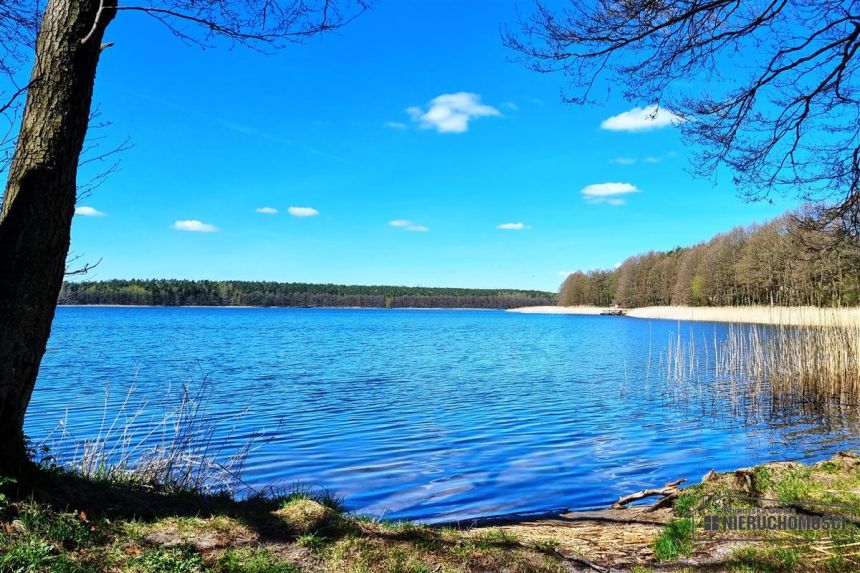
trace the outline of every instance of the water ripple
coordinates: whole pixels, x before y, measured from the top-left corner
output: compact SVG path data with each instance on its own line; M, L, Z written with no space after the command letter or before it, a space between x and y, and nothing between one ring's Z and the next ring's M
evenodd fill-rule
M103 433L105 407L108 425L131 387L144 410L133 426L136 435L159 434L158 415L186 383L206 379L212 384L209 413L225 457L237 452L251 436L262 436L262 445L248 456L246 480L257 487L303 483L330 488L344 497L349 508L378 516L440 521L506 513L604 506L623 493L682 477L696 479L710 469L725 470L773 459L816 459L859 445L856 420L827 420L802 411L776 412L764 419L731 409L706 385L691 399L668 385L658 364L663 342L679 328L676 322L583 316L522 315L502 312L315 309L60 308L25 426L36 443L55 432L49 443L56 443L58 420L64 420L67 438L83 439ZM682 325L693 336L723 336L725 327L702 323Z

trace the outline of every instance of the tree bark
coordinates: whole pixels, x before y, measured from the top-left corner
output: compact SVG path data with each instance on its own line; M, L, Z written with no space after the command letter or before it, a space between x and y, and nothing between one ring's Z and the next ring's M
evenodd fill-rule
M50 0L45 10L36 45L36 55L24 114L0 213L0 475L17 474L27 467L23 422L46 346L64 274L76 197L77 166L88 124L96 71L104 30L115 14L116 0Z

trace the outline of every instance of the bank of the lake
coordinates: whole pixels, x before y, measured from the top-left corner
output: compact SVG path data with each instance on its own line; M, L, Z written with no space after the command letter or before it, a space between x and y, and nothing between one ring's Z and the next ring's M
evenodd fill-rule
M92 480L54 470L42 471L26 484L0 480L0 571L37 571L145 573L223 573L458 572L506 571L511 573L614 572L643 573L657 571L680 573L705 570L715 573L770 572L847 573L859 570L860 560L856 550L858 500L855 492L860 485L860 456L847 452L810 465L787 462L773 462L723 473L708 472L700 482L674 491L667 507L641 506L557 514L533 518L496 519L493 523L471 522L438 526L367 518L346 511L336 498L298 491L243 500L142 485L134 479ZM763 531L711 533L702 530L703 516L721 513L728 499L749 501L733 507L736 511L786 513L800 517L821 517L821 504L825 501L828 523L842 523L838 528L820 528L799 533Z
M655 306L625 309L625 315L634 318L682 321L778 325L785 326L807 326L860 325L860 308L824 308L805 306L801 307L763 306L709 307L677 306ZM591 306L534 306L507 310L513 313L531 314L592 315L599 314L607 308Z

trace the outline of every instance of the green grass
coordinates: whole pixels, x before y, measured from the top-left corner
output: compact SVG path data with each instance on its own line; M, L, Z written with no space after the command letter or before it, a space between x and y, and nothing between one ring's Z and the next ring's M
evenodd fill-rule
M691 517L693 513L701 503L703 498L702 489L699 485L694 485L684 489L678 498L675 503L674 510L675 514L681 517Z
M788 573L798 570L801 564L801 556L796 549L789 547L747 547L736 550L729 561L729 568L732 572L743 573Z
M242 549L234 550L226 550L220 557L214 569L219 573L300 573L300 569L293 564L280 561L267 550L263 549Z
M192 546L178 546L167 548L163 547L147 549L129 562L127 571L135 573L201 573L205 570L202 557Z
M314 533L308 533L299 536L296 541L301 546L309 549L315 552L321 552L332 541L330 538Z
M653 544L656 558L660 561L671 561L683 556L689 555L692 551L693 547L691 539L693 524L691 518L683 518L670 521L663 529Z

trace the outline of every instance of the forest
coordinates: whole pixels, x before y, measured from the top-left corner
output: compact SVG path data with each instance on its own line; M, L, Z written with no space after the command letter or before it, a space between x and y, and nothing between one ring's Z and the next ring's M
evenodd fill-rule
M247 281L228 281L152 279L148 280L115 280L80 282L64 282L59 297L59 305L141 305L164 306L252 306L275 307L357 307L380 308L514 308L527 306L556 304L555 293L529 290L480 289L318 284Z
M771 304L785 306L811 305L832 307L857 305L860 301L860 247L835 226L809 224L808 216L800 212L785 214L771 221L719 234L707 241L688 247L679 247L664 252L652 251L628 258L615 270L597 270L571 273L560 287L559 304L564 306L581 305L607 306L614 303L624 307L675 305L712 306Z

